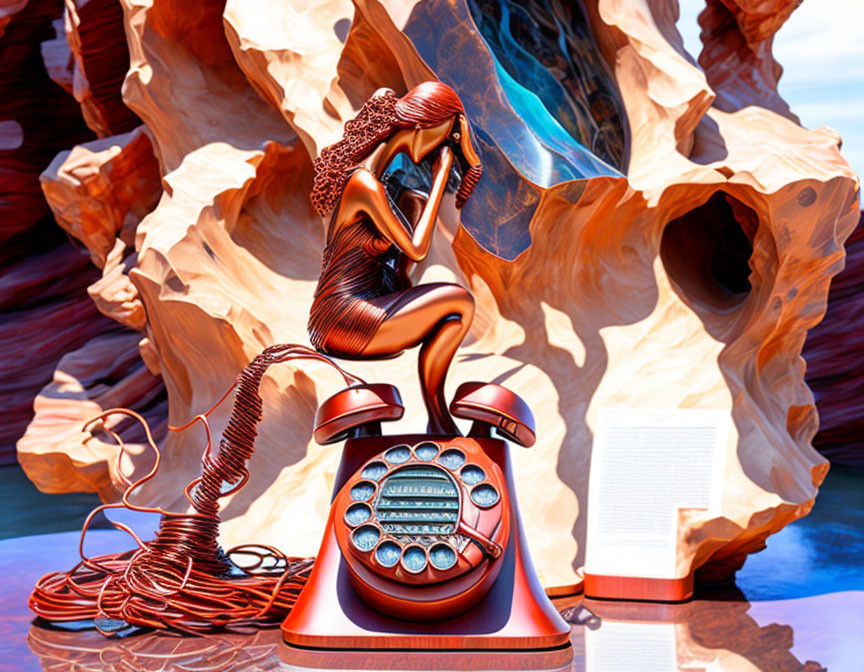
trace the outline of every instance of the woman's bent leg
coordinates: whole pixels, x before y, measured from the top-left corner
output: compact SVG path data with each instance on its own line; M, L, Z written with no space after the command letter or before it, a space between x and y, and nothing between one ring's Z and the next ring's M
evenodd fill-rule
M388 315L364 350L363 355L377 356L389 354L421 344L418 366L422 393L429 415L429 431L435 433L456 433L457 429L447 409L444 386L448 369L459 346L469 330L474 311L473 296L464 288L456 284L436 283L405 290L399 300L389 308Z

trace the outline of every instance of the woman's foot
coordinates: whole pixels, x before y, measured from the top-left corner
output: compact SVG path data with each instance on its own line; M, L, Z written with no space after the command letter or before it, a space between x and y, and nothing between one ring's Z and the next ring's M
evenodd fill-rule
M463 436L449 413L445 413L443 417L439 414L436 414L429 408L429 421L427 425L427 434L434 435Z

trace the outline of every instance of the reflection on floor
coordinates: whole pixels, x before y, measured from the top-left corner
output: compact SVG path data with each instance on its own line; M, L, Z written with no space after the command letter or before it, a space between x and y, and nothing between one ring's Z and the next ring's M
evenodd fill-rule
M675 605L582 600L562 612L571 620L585 623L581 633L584 661L580 670L609 672L616 670L655 672L677 670L818 672L824 670L852 670L857 659L825 645L829 643L826 634L838 646L855 639L854 629L864 627L864 593L849 593L826 596L825 608L814 611L806 604L762 603L748 603L736 590ZM821 619L832 608L838 610L824 623L807 622L802 630L796 631L777 615L799 611ZM855 610L860 614L856 621L837 629L837 624ZM578 646L580 637L574 629L574 646ZM829 656L837 665L828 665L825 661ZM840 604L847 614L840 617ZM753 612L756 606L764 607L757 613Z
M814 597L791 600L789 604L699 600L672 606L584 600L580 597L559 601L565 617L573 622L573 660L564 666L554 651L531 661L522 654L454 653L379 652L369 653L319 652L292 649L282 644L279 629L260 630L249 634L227 634L187 638L148 633L134 635L121 639L106 639L91 630L79 632L55 630L33 623L27 636L27 644L34 657L28 669L57 671L73 669L85 672L109 669L147 671L188 670L222 672L261 670L351 669L474 670L567 670L591 672L668 672L676 670L747 672L819 672L825 670L857 670L862 657L860 634L864 625L864 593L826 595L824 603ZM797 612L817 618L828 618L828 624L796 631L775 616ZM834 631L841 619L848 624ZM848 619L857 609L858 619Z
M0 668L19 670L155 670L235 671L328 669L550 669L595 672L725 671L770 672L836 672L864 670L864 500L864 477L834 469L820 495L813 513L770 539L767 550L751 558L739 574L737 587L701 591L693 601L675 605L586 600L579 596L558 599L555 603L572 625L573 661L563 666L554 653L533 660L517 653L505 656L471 653L420 654L413 652L358 654L318 654L290 649L282 643L278 628L189 639L143 632L118 639L106 639L92 631L58 630L33 621L25 603L34 580L48 570L70 567L76 561L77 532L8 539L0 543ZM126 539L114 532L98 530L88 537L87 554L99 554L129 545Z
M769 538L767 550L750 556L736 578L736 584L750 601L790 599L848 590L864 591L864 473L833 466L818 494L814 507L810 514Z
M281 632L276 628L245 634L223 634L213 637L177 637L153 635L134 636L118 640L107 639L95 632L68 632L44 629L33 625L28 635L27 644L42 665L38 669L54 672L66 672L72 669L78 672L101 672L105 670L156 671L166 672L195 670L202 672L227 672L277 669L279 663L277 653Z

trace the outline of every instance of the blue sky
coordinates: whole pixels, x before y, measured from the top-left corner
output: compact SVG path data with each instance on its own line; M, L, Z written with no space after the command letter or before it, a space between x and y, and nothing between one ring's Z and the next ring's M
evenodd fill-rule
M839 132L843 140L842 153L859 175L864 174L864 31L864 0L804 0L777 34L774 43L774 57L785 68L779 83L779 93L799 117L803 126L810 129L825 125ZM687 49L695 59L701 50L697 17L704 7L704 0L680 0L680 16L678 27Z

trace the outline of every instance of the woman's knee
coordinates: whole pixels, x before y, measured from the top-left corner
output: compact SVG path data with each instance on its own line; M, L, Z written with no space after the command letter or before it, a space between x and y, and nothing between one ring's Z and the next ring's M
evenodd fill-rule
M413 347L428 339L434 334L439 334L445 323L459 324L459 341L470 327L474 311L474 301L472 295L464 288L458 285L447 283L435 283L416 287L404 296L398 304L393 307L363 352L370 354Z
M462 318L467 318L469 322L473 316L475 304L473 296L467 289L459 285L442 283L435 289L436 297L436 304L440 305L443 315L455 314Z

